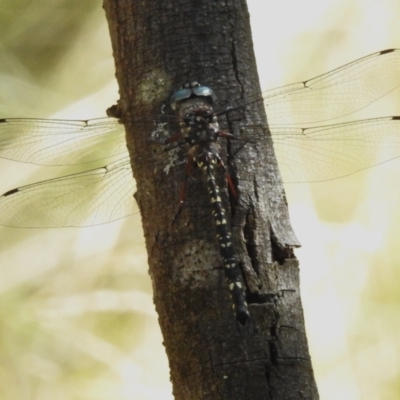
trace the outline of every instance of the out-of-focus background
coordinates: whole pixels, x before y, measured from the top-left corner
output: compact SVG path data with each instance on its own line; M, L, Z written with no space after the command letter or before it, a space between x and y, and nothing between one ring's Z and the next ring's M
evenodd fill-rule
M153 304L140 218L136 216L104 226L80 229L24 229L0 228L0 398L8 400L119 399L151 400L172 399L167 362ZM398 400L400 391L400 247L398 240L400 221L400 162L396 160L346 178L320 184L287 186L292 221L303 248L296 252L301 262L301 288L310 348L321 398L325 400ZM87 118L105 116L105 109L119 99L108 32L100 0L34 0L0 0L0 117ZM260 77L263 89L307 79L376 51L400 46L399 16L400 4L397 0L303 0L260 1L248 0ZM64 168L43 168L0 160L0 192L38 180L68 173ZM354 119L400 114L399 90L372 106L354 115Z

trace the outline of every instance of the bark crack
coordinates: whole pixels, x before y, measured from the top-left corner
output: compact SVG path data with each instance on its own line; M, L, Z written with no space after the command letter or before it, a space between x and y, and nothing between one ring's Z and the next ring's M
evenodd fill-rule
M243 84L241 80L239 70L239 66L237 54L237 46L236 42L235 33L236 32L234 23L235 19L235 16L232 16L232 12L229 6L228 1L225 2L228 12L228 23L230 26L230 34L231 46L230 51L232 59L232 65L234 74L237 81L240 87L240 92L242 99L244 95L244 89Z

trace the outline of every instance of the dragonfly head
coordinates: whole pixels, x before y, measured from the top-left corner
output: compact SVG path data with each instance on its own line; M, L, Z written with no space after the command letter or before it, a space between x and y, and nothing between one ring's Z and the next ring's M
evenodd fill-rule
M170 103L173 110L177 109L181 102L191 98L202 97L209 99L211 105L216 99L216 97L212 89L208 87L204 86L197 82L192 82L190 83L185 83L179 90L175 91L171 98Z

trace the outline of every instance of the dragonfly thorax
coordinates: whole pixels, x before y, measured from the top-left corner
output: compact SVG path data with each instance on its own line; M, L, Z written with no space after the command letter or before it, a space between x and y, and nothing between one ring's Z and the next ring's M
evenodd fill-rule
M191 98L181 103L179 107L179 114L182 119L181 124L181 132L183 136L187 138L187 142L191 145L201 144L202 143L214 142L218 139L219 127L217 119L214 113L213 107L208 102L205 98Z

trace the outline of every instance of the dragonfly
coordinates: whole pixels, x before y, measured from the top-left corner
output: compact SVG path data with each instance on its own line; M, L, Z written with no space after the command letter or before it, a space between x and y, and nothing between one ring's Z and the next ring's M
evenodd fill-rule
M367 106L396 88L400 85L400 49L389 49L374 53L314 78L262 92L224 106L217 115L225 115L239 108L261 103L265 106L275 151L284 182L319 182L343 177L395 158L400 155L400 116L391 116L333 124L327 123L336 118L348 115ZM12 189L0 196L0 225L12 227L80 227L97 225L111 222L139 212L133 197L137 187L132 175L123 126L114 118L102 118L90 120L60 120L16 118L0 119L0 158L47 166L78 165L113 157L113 160L100 167ZM170 117L171 127L169 134L173 135L177 119ZM148 121L161 120L158 115ZM162 124L168 132L167 122Z

